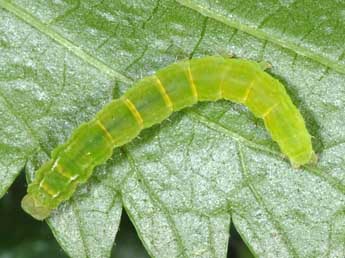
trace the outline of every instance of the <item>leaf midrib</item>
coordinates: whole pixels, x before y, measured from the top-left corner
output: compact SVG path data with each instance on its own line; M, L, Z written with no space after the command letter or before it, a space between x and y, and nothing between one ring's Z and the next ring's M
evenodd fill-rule
M125 83L130 84L134 82L124 75L115 70L95 57L89 54L79 47L45 24L20 7L16 5L6 1L0 0L0 6L22 20L42 33L55 41L72 53L87 63L98 69L105 74L106 74Z

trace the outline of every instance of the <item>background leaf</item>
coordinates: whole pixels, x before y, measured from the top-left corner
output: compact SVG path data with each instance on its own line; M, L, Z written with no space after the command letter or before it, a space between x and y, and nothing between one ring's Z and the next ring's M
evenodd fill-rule
M120 95L135 81L176 60L213 54L229 55L267 61L274 66L270 72L284 83L295 104L299 107L313 136L314 145L321 158L316 168L292 169L265 131L262 122L254 118L245 107L222 101L202 104L175 114L163 123L143 132L138 139L115 151L112 160L98 168L89 183L81 187L71 201L61 205L48 222L61 247L72 257L108 257L118 228L122 207L124 207L151 257L225 257L231 220L256 257L343 257L345 252L344 183L344 99L344 5L330 0L321 3L304 1L246 1L125 1L0 1L0 118L2 122L0 143L0 193L4 193L23 166L31 177L53 148L66 140L76 126L89 119L109 100Z

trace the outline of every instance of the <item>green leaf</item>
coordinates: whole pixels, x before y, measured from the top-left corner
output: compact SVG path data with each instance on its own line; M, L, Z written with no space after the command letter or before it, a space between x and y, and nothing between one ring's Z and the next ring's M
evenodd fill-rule
M0 193L4 193L21 169L25 167L29 177L47 159L51 150L66 139L79 124L89 119L109 100L120 95L136 80L178 59L215 54L230 55L271 63L273 67L270 72L284 83L295 104L299 107L313 136L314 146L319 155L318 165L297 170L291 168L265 131L262 122L255 119L244 107L224 101L202 104L175 114L161 124L143 132L138 139L115 151L112 160L97 169L90 182L80 188L72 200L60 206L48 223L62 248L72 257L108 257L118 228L122 206L126 210L149 254L154 257L225 257L231 220L256 257L344 257L345 213L344 205L345 181L344 166L345 113L344 8L343 3L329 0L318 2L292 1L194 1L188 0L168 1L10 1L0 0L0 118L2 122L0 142Z

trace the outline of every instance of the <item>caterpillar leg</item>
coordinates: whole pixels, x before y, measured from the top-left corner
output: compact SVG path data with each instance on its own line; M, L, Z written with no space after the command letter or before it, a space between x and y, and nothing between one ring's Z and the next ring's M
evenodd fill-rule
M299 164L293 163L295 162L290 162L292 167L294 168L292 169L300 169L301 167L301 165Z
M318 154L314 153L313 154L309 163L309 164L314 165L316 165L318 161L319 157Z
M264 61L261 61L258 63L260 68L264 71L268 69L271 69L272 68L272 64L268 62L263 60Z
M318 160L318 155L314 153L312 153L311 157L308 163L307 162L307 166L309 163L309 165L313 165L313 166L317 164ZM294 163L293 161L290 161L291 165L294 169L299 169L301 168L301 164Z

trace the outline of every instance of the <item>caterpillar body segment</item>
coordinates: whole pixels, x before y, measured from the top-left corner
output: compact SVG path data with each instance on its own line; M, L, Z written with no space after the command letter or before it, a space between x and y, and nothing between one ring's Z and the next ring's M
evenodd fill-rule
M266 128L293 165L297 167L306 164L315 160L315 155L312 147L310 135L307 130L303 118L298 110L293 104L281 83L266 73L258 63L247 60L211 56L202 58L184 61L170 65L160 70L155 74L139 81L120 98L110 102L90 121L80 126L66 143L57 147L52 153L51 160L44 164L36 173L35 180L28 186L28 194L23 198L22 205L23 209L37 219L41 220L46 218L60 203L70 198L75 190L78 184L85 182L90 177L95 166L102 164L111 157L113 149L129 142L139 134L141 130L161 122L174 112L193 105L199 101L215 101L221 99L225 99L246 105L255 116L263 119Z

